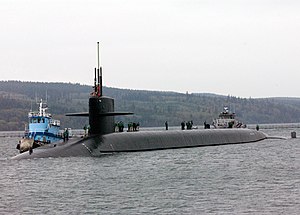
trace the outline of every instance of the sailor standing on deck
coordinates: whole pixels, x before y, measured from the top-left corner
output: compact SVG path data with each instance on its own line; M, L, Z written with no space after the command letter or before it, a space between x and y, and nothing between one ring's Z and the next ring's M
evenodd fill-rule
M65 130L63 134L63 138L64 142L67 141L68 141L69 137L69 133L68 128L65 128Z
M181 122L181 129L184 130L185 130L185 122L183 122L185 121Z

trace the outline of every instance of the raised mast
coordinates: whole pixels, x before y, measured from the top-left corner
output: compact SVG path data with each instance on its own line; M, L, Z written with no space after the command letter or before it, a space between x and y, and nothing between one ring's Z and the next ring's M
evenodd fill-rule
M94 92L91 94L94 96L101 97L103 95L102 92L102 67L100 65L100 55L99 46L99 42L97 42L97 68L95 68L94 81Z
M99 46L99 42L97 42L97 56L98 60L97 58L98 62L98 67L97 67L99 71L100 67L100 57Z
M102 67L100 65L100 55L99 46L99 42L97 42L97 59L98 63L97 72L97 80L98 78L97 85L97 90L96 92L97 96L100 96L98 97L102 96ZM96 77L96 74L95 75Z

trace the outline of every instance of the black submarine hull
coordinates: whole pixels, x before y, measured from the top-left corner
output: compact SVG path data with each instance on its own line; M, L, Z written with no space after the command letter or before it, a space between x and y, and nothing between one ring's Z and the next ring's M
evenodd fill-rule
M101 135L96 135L84 138L74 138L65 143L53 144L34 149L32 153L30 154L26 152L18 155L12 158L17 160L22 159L36 158L57 157L65 157L92 156L97 157L107 153L130 152L158 150L194 147L215 146L220 145L248 143L260 141L265 139L268 137L263 133L255 130L247 129L200 129L198 130L154 131L125 132L121 133L113 133Z

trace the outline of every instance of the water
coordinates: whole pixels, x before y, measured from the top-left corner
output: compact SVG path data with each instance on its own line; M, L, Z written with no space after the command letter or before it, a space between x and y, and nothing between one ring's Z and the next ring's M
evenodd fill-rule
M15 149L18 137L0 139L0 214L299 214L300 210L300 146L299 139L277 140L267 140L255 143L244 144L157 151L133 153L122 153L94 158L55 158L37 159L16 161L8 159L17 153ZM270 135L290 137L291 129L263 130ZM292 129L299 135L300 129Z

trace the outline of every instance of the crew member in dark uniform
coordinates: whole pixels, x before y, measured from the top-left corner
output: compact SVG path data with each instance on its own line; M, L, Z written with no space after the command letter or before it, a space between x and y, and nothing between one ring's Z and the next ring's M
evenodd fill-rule
M183 122L185 121L181 122L181 129L184 130L185 130L185 122Z

